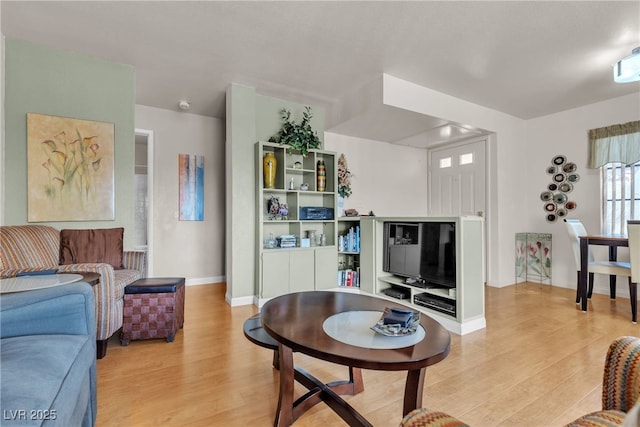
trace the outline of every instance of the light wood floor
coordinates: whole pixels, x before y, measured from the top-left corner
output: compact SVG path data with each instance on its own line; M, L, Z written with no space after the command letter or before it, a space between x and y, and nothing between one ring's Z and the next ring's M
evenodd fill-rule
M604 358L610 341L621 335L639 335L639 325L632 325L628 298L611 302L607 296L595 295L586 314L575 307L575 291L530 283L501 288L486 287L487 329L460 337L452 334L451 354L443 361L427 369L423 405L450 413L473 426L560 426L588 412L599 409ZM224 300L225 284L186 287L185 325L172 344L161 340L132 341L128 347L121 347L116 337L111 339L106 357L98 361L98 427L127 426L271 426L273 422L277 400L278 374L271 368L272 352L249 342L243 335L242 326L245 319L257 311L255 306L229 307ZM404 374L396 372L364 371L365 392L346 399L376 426L397 426L401 418ZM347 369L297 354L295 361L323 380L344 379ZM346 425L328 408L321 403L299 419L295 426L339 426Z

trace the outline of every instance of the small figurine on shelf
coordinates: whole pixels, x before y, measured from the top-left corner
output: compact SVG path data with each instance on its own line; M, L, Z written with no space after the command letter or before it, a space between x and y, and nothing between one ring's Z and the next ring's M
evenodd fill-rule
M278 214L280 215L280 219L285 220L289 219L288 218L288 208L286 203L280 203L279 206Z
M277 219L277 215L279 214L280 206L279 200L276 196L271 196L267 203L267 208L268 218L271 220Z

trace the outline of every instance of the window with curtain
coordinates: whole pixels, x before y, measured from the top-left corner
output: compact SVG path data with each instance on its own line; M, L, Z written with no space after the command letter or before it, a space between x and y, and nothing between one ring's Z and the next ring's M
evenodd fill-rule
M590 160L590 168L601 168L602 178L602 232L609 234L626 234L626 223L628 219L640 219L640 121L632 122L589 130Z

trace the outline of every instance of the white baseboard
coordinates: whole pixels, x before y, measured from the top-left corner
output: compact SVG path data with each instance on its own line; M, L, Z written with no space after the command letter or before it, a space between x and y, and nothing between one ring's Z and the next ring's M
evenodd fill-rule
M459 323L453 320L436 314L432 312L429 312L428 315L432 317L438 321L448 330L459 335L463 335L477 331L486 328L486 319L483 317Z
M225 294L225 301L232 307L255 304L254 303L254 299L257 297L253 296L249 296L232 298L229 294Z
M226 276L211 276L213 277L195 278L189 278L185 280L185 286L193 286L213 284L221 283L226 281Z
M323 290L325 291L338 291L342 292L361 293L360 288L356 287L337 287L333 288ZM253 296L253 304L260 308L268 301L272 298L260 298L257 296Z

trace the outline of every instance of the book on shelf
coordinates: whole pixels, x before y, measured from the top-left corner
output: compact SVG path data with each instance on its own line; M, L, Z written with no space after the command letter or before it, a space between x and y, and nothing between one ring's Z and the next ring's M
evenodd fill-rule
M345 287L360 287L360 272L358 267L356 270L351 269L341 270L338 271L337 285Z
M292 248L296 247L296 236L294 235L282 235L277 238L278 246L278 247L283 248Z
M339 247L339 251L343 252L347 252L360 253L360 226L350 227L346 235L340 235L338 243Z

